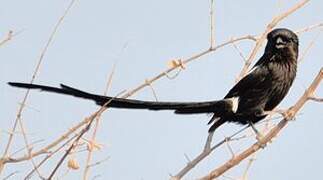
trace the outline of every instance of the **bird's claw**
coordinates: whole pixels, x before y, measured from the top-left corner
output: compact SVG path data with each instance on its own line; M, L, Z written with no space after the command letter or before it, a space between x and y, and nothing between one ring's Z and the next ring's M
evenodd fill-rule
M256 135L257 144L263 149L266 147L266 143L262 143L264 142L262 141L264 137L263 134L258 132Z

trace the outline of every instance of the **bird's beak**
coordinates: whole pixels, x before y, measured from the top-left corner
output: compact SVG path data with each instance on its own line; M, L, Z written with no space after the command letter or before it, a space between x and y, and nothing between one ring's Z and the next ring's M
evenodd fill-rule
M276 48L278 49L283 48L287 45L286 44L281 37L278 37L276 41Z

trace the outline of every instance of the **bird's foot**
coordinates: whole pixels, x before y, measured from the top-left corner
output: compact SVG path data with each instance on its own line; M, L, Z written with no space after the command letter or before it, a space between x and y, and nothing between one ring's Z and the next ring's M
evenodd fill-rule
M284 117L285 117L285 115L286 111L281 109L273 109L275 110L267 111L263 111L263 113L262 111L263 115L270 115L271 116L275 114L279 114Z
M258 132L257 131L256 136L257 143L263 150L266 146L265 142L264 144L263 141L264 135L262 133Z
M262 143L262 138L263 140L264 136L261 132L260 133L251 121L250 120L249 124L254 132L255 133L257 142L259 146L263 149L265 148L266 144L264 143Z
M288 110L278 109L273 109L275 110L267 111L263 111L263 115L267 115L280 114L284 119L285 117L285 119L290 121L295 120L294 112L289 109Z

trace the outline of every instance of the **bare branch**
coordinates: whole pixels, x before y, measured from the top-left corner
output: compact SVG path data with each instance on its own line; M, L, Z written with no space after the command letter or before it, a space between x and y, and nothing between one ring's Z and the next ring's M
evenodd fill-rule
M3 178L3 180L6 180L10 178L18 173L19 173L19 171L15 171L11 173L10 174Z
M245 63L247 60L245 56L244 56L241 50L237 45L236 43L232 43L233 46L238 53L239 55L243 60Z
M215 45L215 38L214 23L215 25L214 18L214 1L216 0L211 0L210 9L210 49L212 49Z
M3 45L7 42L11 40L13 36L13 31L10 30L7 34L7 36L1 41L0 42L0 47Z
M305 49L302 55L299 59L298 61L301 62L303 61L305 57L308 53L310 49L314 46L314 44L320 35L322 31L319 31L311 41L307 47Z
M255 154L253 154L253 155L249 160L246 168L243 174L242 179L243 180L247 180L247 175L250 168L252 164L255 160Z
M310 31L314 29L316 29L322 27L323 27L323 23L316 23L318 24L311 25L301 29L294 31L298 34L302 34L301 33Z
M216 144L211 147L212 138L213 136L213 132L208 134L208 135L203 151L198 155L191 161L182 169L174 176L171 177L171 180L178 180L180 179L196 166L196 165L209 155L216 149L222 145L226 142L234 141L239 140L243 138L245 138L245 136L243 136L235 138L234 137L244 131L249 127L247 126L243 128L230 136L223 139L223 140Z
M47 160L66 146L74 139L79 136L79 132L78 134L76 134L61 145L59 146L61 147L59 147L53 151L50 151L45 154L47 154L45 158L38 163L36 167L38 168L42 166ZM32 175L36 170L35 168L29 172L25 178L26 179L30 179L30 178Z
M309 97L309 101L310 100L318 102L323 102L323 98L320 98L312 96L313 97Z
M85 167L83 175L83 180L89 179L88 178L88 176L90 168L91 167L90 164L92 158L93 148L89 148ZM91 139L91 145L92 147L95 140L98 129L101 116L101 114L98 114L96 118L95 128L94 128ZM112 70L108 78L106 88L104 92L104 95L107 95L107 93L112 84L112 80L116 67L116 63L114 63Z
M230 144L229 140L230 139L226 137L224 138L226 142L227 143L225 143L228 149L229 150L232 157L233 159L235 155L235 154Z

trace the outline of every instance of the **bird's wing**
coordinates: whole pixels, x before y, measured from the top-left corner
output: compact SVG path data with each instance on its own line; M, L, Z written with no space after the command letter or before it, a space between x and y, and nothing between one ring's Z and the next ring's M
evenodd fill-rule
M269 74L268 69L260 64L261 65L255 65L248 74L237 83L228 93L225 97L225 98L238 97L248 92L249 93L257 92L258 91L265 88L265 87L269 85L266 83L266 79L267 79Z

